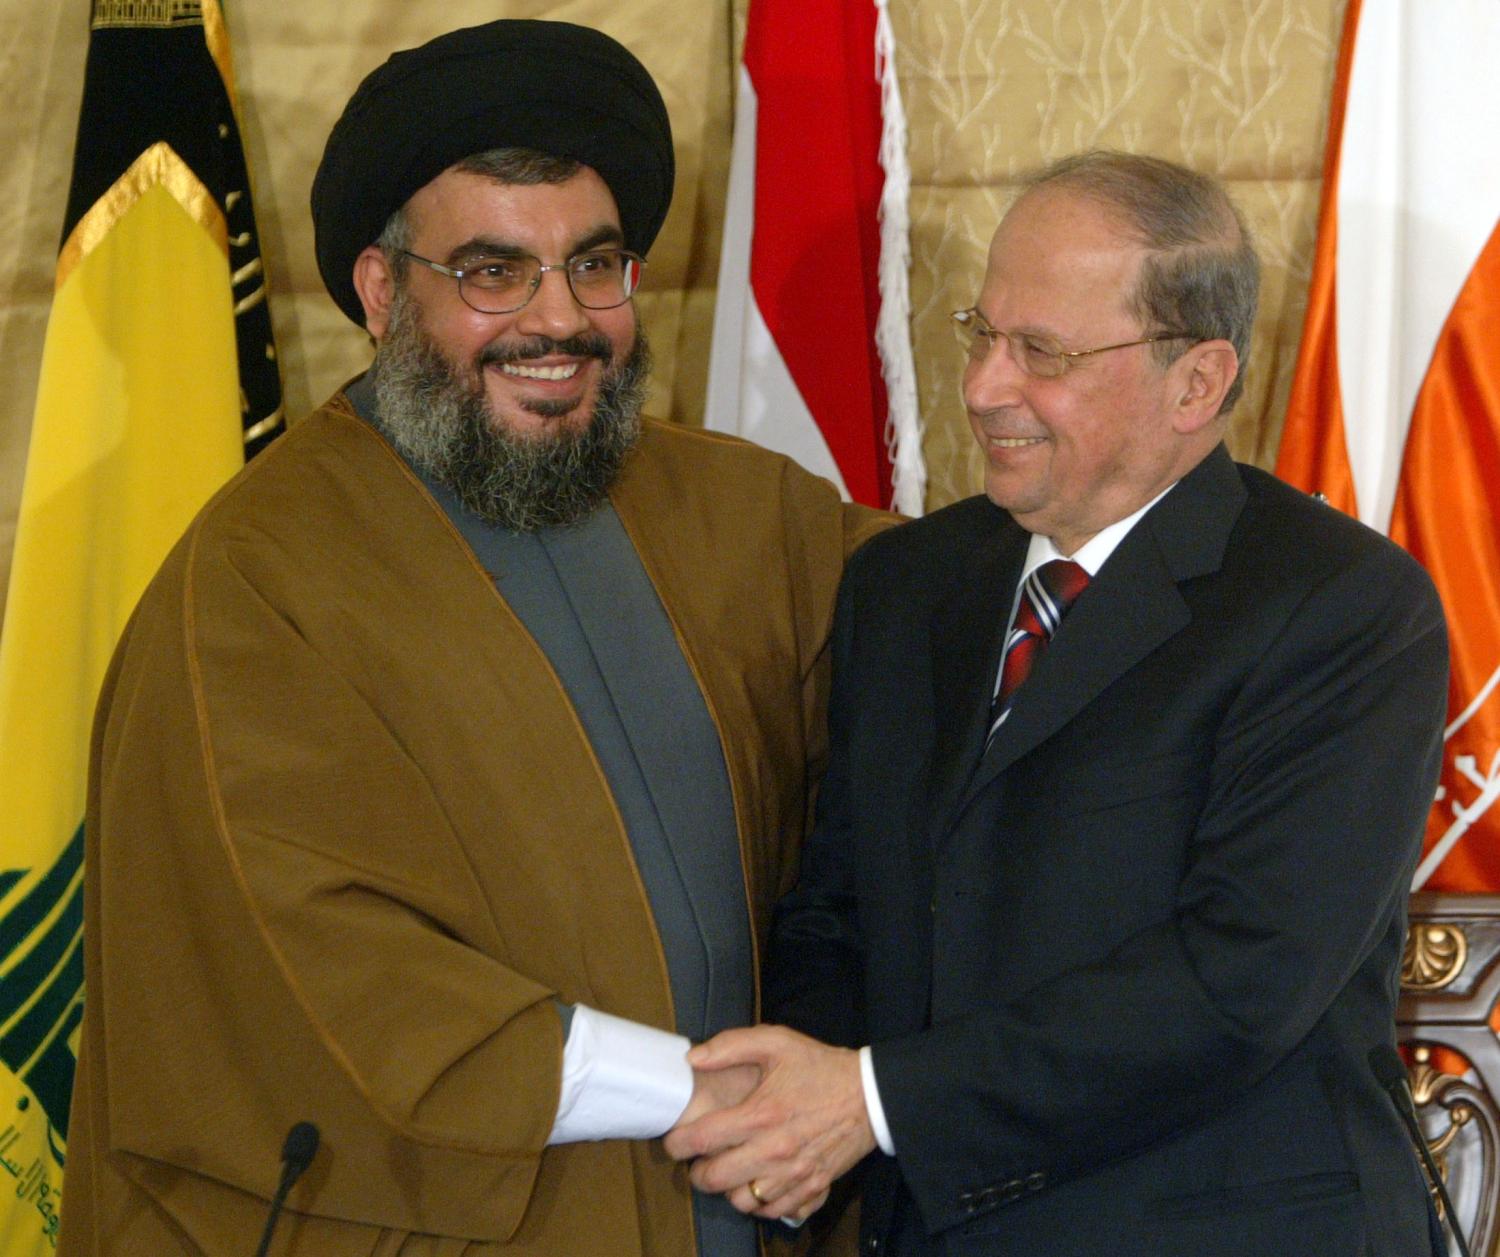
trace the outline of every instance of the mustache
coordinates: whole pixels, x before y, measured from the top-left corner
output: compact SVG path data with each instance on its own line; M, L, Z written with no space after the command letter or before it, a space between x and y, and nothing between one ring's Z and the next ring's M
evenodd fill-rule
M558 340L543 336L530 337L523 340L491 344L479 353L476 360L480 366L514 363L556 354L573 357L596 358L607 364L613 356L611 342L601 334L589 332Z

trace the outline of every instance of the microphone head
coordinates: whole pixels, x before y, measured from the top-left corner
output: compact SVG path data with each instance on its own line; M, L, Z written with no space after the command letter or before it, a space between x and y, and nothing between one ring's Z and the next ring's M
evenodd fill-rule
M1368 1061L1373 1074L1380 1085L1388 1090L1392 1088L1405 1088L1408 1081L1406 1066L1396 1049L1389 1044L1382 1043L1371 1049L1368 1055Z
M307 1121L299 1121L290 1128L282 1148L281 1159L292 1172L294 1178L306 1169L316 1154L320 1140L320 1133L315 1125Z

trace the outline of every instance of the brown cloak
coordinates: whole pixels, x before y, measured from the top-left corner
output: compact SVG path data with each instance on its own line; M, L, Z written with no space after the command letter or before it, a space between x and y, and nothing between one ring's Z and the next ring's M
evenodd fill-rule
M598 764L552 668L421 483L341 396L292 430L218 494L171 554L134 614L103 690L95 731L87 824L87 1003L70 1138L63 1252L145 1255L251 1253L276 1179L282 1135L300 1118L320 1126L324 1147L290 1198L273 1251L308 1255L480 1253L692 1257L693 1230L685 1175L653 1141L544 1146L557 1108L561 1036L553 996L669 1029L674 1021L664 958L626 834ZM752 924L763 941L772 902L789 886L825 749L826 639L845 555L882 523L785 459L730 438L651 422L611 497L672 622L719 731L734 795Z

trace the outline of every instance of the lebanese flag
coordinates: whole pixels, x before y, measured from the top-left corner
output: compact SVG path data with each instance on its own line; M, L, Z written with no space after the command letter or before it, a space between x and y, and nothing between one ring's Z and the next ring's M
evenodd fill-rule
M710 368L706 425L781 451L834 482L848 499L920 515L925 485L909 330L906 131L893 65L893 39L884 0L751 0L738 85L732 159Z
M1331 115L1317 247L1307 317L1276 470L1294 485L1326 493L1332 503L1393 537L1425 565L1438 587L1449 621L1452 661L1444 766L1414 889L1500 892L1500 575L1500 139L1500 7L1491 0L1451 0L1438 7L1424 0L1351 0L1346 16Z

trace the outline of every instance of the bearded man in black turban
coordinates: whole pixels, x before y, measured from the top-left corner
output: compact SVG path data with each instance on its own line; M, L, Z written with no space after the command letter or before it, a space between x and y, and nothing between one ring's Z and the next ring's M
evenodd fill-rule
M689 1041L756 1020L756 961L775 896L789 885L825 746L826 640L845 556L883 522L782 458L729 438L641 417L649 360L632 301L670 202L674 166L669 122L658 89L638 60L607 35L564 23L497 20L395 55L362 83L333 130L312 193L318 262L331 296L376 342L373 366L254 461L201 513L150 586L115 657L97 719L87 829L86 1010L75 1093L62 1252L162 1256L251 1252L265 1222L287 1129L307 1121L321 1136L274 1239L277 1254L754 1255L755 1225L718 1197L696 1197L658 1140L674 1124L746 1095L756 1068L697 1075L683 1060Z

